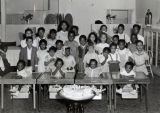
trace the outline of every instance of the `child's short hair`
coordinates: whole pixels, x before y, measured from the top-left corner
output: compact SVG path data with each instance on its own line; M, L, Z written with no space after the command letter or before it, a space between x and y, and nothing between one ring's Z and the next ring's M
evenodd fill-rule
M55 62L55 67L59 61L62 62L62 67L64 65L64 61L60 58L57 58Z
M58 45L56 44L61 43L63 46L63 41L61 40L57 40L55 44Z
M71 30L71 31L68 32L68 37L71 33L72 34L75 36L75 32Z
M115 46L117 49L117 44L113 43L111 43L109 48L111 49L111 47Z
M120 39L118 42L118 46L120 43L124 43L122 44L126 45L126 43L124 39Z
M133 62L132 62L126 62L125 67L128 65L130 65L133 70L134 64Z
M106 52L106 50L109 54L111 51L109 47L105 47L103 50L103 52Z
M79 28L79 27L75 25L74 24L71 28L71 30L76 29L78 32Z
M33 35L33 32L31 28L27 28L26 30L25 28L25 35L26 33L26 32L30 31Z
M48 52L52 51L56 52L57 50L57 48L53 46L51 46L48 51Z
M116 38L119 40L119 35L115 35L114 34L113 39Z
M107 30L107 26L103 24L103 25L100 26L100 29L101 31L104 26Z
M39 45L41 45L42 43L46 43L44 44L47 45L47 41L45 39L41 39L39 42Z
M140 43L143 45L143 42L140 40L138 40L136 44L137 46L139 42Z
M91 59L89 63L89 67L91 64L91 62L95 62L96 63L96 67L98 63L96 59Z
M31 36L27 37L26 36L26 40L27 42L30 38L33 42L33 37Z
M43 27L39 27L38 29L38 33L41 29L44 33L45 32L45 28Z
M81 35L79 38L79 42L81 39L87 40L87 37L85 35Z
M22 63L25 68L26 64L24 60L19 60L17 63L17 67L19 63Z
M121 27L124 29L125 29L125 28L124 24L120 24L119 23L118 28Z
M137 27L140 31L141 27L141 26L137 24L134 24L133 27L133 28Z

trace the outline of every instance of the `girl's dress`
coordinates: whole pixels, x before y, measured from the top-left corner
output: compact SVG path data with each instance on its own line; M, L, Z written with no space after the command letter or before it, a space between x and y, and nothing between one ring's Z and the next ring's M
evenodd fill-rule
M146 76L147 74L148 76L148 71L145 64L146 60L149 60L149 58L148 54L144 51L140 52L140 53L137 51L133 53L133 60L134 60L136 65L135 68L135 72L144 72Z
M83 64L84 62L84 67L87 67L87 63L88 65L91 59L95 59L98 63L99 65L99 60L98 56L95 52L91 53L88 51L84 57Z
M101 68L99 67L95 67L97 68L93 69L89 67L85 69L86 78L87 77L91 77L92 78L96 77L100 77L100 75L102 72L101 73Z
M61 30L62 31L57 32L57 36L56 39L58 40L62 40L64 44L68 39L68 31L65 31L65 32Z
M46 54L47 56L47 50L38 50L37 52L37 56L39 60L38 63L38 72L45 72L45 65L44 65Z
M54 61L50 62L46 67L45 65L45 70L46 72L50 72L52 69L52 73L53 72L55 65L55 61ZM53 57L49 55L51 54L47 53L47 55L45 57L45 62L47 62L51 60L51 59L55 59L56 60L57 57L54 55Z
M107 59L104 65L101 65L101 69L102 73L109 72L109 68L108 59ZM103 55L98 55L98 56L100 63L104 62L105 58Z
M53 39L47 39L47 46L48 50L51 46L55 46L55 42L58 41L56 39L52 40Z
M99 53L97 54L102 54L103 53L103 49L106 47L109 47L109 44L105 43L100 43L96 45L95 48L95 50Z
M124 34L119 34L118 32L119 39L121 39L125 40L126 43L129 43L130 41L130 37L126 34L122 33Z
M127 61L128 61L129 57L132 57L132 53L129 51L130 50L125 48L122 50L118 49L117 52L118 53L120 57L120 62L121 60L120 65L120 69L124 68Z
M71 55L67 57L65 56L62 58L64 62L64 63L63 67L65 72L75 72L75 67L76 63L75 58ZM72 66L72 70L71 68Z

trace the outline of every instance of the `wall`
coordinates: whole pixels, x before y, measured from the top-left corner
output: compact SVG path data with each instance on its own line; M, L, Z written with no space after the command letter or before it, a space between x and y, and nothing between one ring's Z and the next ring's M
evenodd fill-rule
M73 17L74 21L74 24L78 25L80 28L80 33L88 34L90 32L91 26L95 21L96 20L100 19L101 20L105 23L106 22L105 18L106 14L106 10L109 9L131 9L135 10L135 0L60 0L59 3L59 12L62 13L71 13ZM133 17L132 15L133 21L132 23L136 22L135 21L135 12L133 12Z
M137 23L143 23L144 25L145 21L145 16L147 9L150 9L152 13L153 17L153 24L157 24L158 20L159 22L160 16L160 9L159 11L160 4L160 0L136 0L136 11Z

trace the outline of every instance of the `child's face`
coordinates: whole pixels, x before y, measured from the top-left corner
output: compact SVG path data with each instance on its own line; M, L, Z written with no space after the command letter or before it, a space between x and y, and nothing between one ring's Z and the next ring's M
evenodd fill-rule
M94 42L96 38L93 34L92 36L91 34L90 39L93 43Z
M56 33L52 32L51 35L51 39L55 39L56 37Z
M113 43L118 44L118 38L114 37L113 39Z
M120 45L119 46L120 50L123 50L125 48L125 44L122 42L118 44Z
M86 43L86 40L83 38L81 38L80 43L83 47Z
M75 32L75 35L78 35L78 30L75 28L71 29Z
M92 53L94 52L94 47L93 46L89 46L88 50L91 54Z
M123 27L120 26L118 29L118 33L122 34L124 31Z
M90 64L90 66L93 70L94 69L97 67L97 63L94 61L93 60Z
M56 46L57 50L61 50L63 46L63 44L61 43L57 43Z
M45 31L41 30L39 32L38 31L39 37L43 37L44 36L44 32Z
M46 45L43 41L40 46L41 51L42 50L45 50L46 49Z
M102 32L107 32L107 29L104 25L101 29Z
M25 66L24 67L23 63L18 63L17 68L19 71L23 70Z
M55 55L55 51L54 50L50 50L49 53L49 55L53 57Z
M65 56L69 56L70 54L70 49L65 49Z
M60 61L58 61L56 65L56 67L61 68L62 66L62 62Z
M138 44L137 42L137 49L138 51L142 51L143 49L143 45L140 41Z
M75 37L73 33L70 33L68 37L69 42L70 41L72 41L76 38Z
M27 46L30 47L32 46L33 42L33 40L32 39L28 39L26 42Z
M137 38L135 35L132 35L131 40L131 41L134 45L138 39Z
M139 32L139 28L138 27L134 27L133 29L133 33L138 34Z
M66 31L67 27L66 23L62 23L62 26L61 27L63 31Z
M27 38L28 37L32 36L32 35L31 31L27 31L25 34Z
M102 35L101 36L101 42L104 43L106 42L107 38L104 34Z
M111 52L113 55L116 51L116 46L111 46L110 50L111 48Z
M108 51L104 51L103 54L104 57L108 57L109 53Z
M130 65L126 65L125 68L126 72L128 73L132 70L132 66Z

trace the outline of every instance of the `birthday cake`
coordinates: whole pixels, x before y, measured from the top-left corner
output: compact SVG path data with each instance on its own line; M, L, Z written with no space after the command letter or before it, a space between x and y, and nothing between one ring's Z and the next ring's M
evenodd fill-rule
M65 98L73 100L84 100L93 98L95 96L94 92L91 87L87 86L83 86L73 85L67 85L65 86L64 86L60 93L60 95L64 97Z

